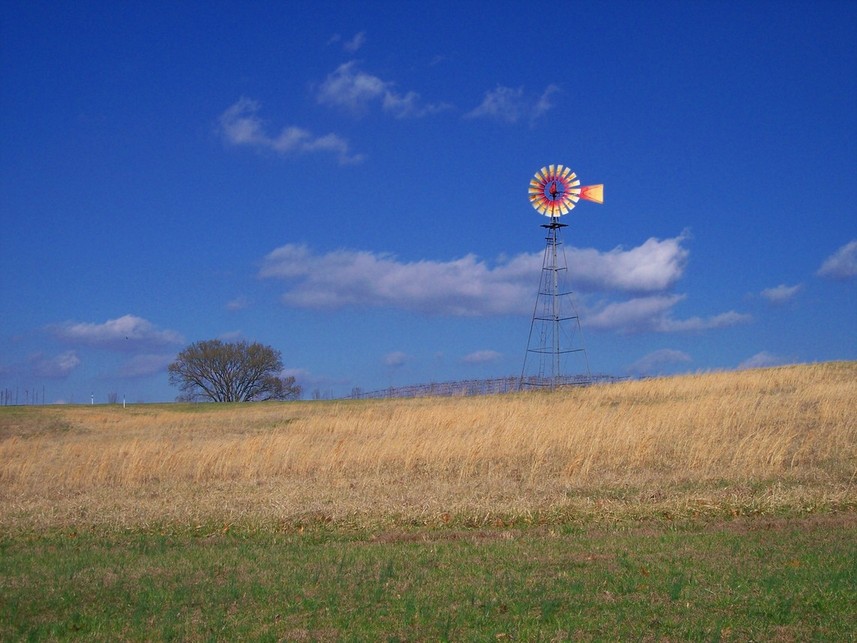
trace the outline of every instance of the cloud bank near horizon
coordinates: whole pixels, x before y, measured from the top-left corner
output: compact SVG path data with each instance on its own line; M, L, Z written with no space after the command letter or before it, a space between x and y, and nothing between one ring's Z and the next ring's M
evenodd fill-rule
M534 275L540 274L544 253L523 253L489 263L473 254L447 261L425 260L405 262L388 253L342 249L320 254L303 244L286 244L275 249L262 260L259 276L264 279L276 279L288 285L281 299L286 305L303 309L332 310L347 308L394 308L422 314L471 317L531 314L535 293ZM708 318L675 319L672 311L686 296L670 292L684 274L689 252L684 245L689 235L684 233L667 239L651 238L630 250L620 247L604 252L588 248L570 248L566 253L569 268L590 328L623 332L676 332L719 328L749 321L749 316L731 310Z

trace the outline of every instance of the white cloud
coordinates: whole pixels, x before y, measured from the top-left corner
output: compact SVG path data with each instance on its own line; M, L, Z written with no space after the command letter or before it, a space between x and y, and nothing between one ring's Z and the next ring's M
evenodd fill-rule
M651 238L638 247L626 250L620 246L610 251L602 253L594 249L582 249L572 248L567 254L569 269L574 277L575 288L586 290L618 290L628 292L658 292L672 287L683 275L689 253L681 244L688 239L688 234L684 232L677 237L663 240Z
M535 104L531 112L530 119L532 123L537 120L554 107L551 97L560 91L559 87L557 85L551 84L544 91Z
M384 96L382 107L385 112L391 113L394 117L399 119L410 118L418 118L450 109L450 105L446 103L423 103L419 94L410 91L403 95L398 94L394 92L387 92Z
M682 351L671 349L660 349L646 355L633 363L626 369L629 374L640 375L647 375L656 373L661 371L664 366L680 363L687 363L692 361L690 355Z
M240 296L227 302L226 306L227 310L231 311L235 311L242 310L248 307L251 303L249 299L243 296Z
M175 359L176 355L172 354L146 354L134 356L123 364L120 368L119 373L122 378L131 378L144 377L159 373L165 373L168 365Z
M738 365L738 369L745 369L762 368L780 365L786 363L787 360L781 357L762 351L745 360Z
M450 105L443 103L424 103L418 93L411 91L402 94L394 90L394 83L357 69L357 61L351 61L341 65L324 80L319 87L316 96L319 103L331 106L344 108L358 115L365 113L371 104L378 103L384 111L398 118L417 118L448 109Z
M28 380L33 378L42 379L59 379L64 378L71 374L82 362L76 351L70 350L57 355L49 356L42 352L37 352L30 355L22 362L5 365L0 364L0 376L13 376L17 378L24 378Z
M816 274L819 276L837 279L847 279L857 277L857 240L852 240L837 250L834 254L827 258L819 269Z
M28 364L30 372L37 377L48 378L63 378L67 376L82 363L76 352L72 351L67 351L52 357L48 357L40 353L32 356L28 359Z
M527 283L508 274L508 265L493 269L472 255L446 262L424 260L404 264L391 255L364 251L340 250L317 256L311 254L307 247L289 244L273 251L264 260L259 276L280 278L295 282L283 296L284 303L301 308L332 309L349 306L399 308L433 314L462 315L500 314L521 311L524 303L531 299L533 289L532 276L538 274L539 264L535 264Z
M57 338L68 343L122 350L129 350L143 346L160 346L184 343L184 339L178 332L171 330L160 330L147 320L128 314L116 319L112 319L102 323L68 322L49 328Z
M265 257L260 273L262 278L278 278L294 283L283 298L290 305L307 308L338 308L346 306L395 307L440 314L465 315L483 315L520 313L531 310L544 253L525 253L496 262L493 266L471 254L449 261L423 260L404 264L392 255L343 249L316 256L304 245L286 244ZM606 253L591 249L571 249L568 253L569 269L575 290L582 292L659 292L674 285L683 273L688 251L681 245L686 236L665 240L649 239L640 246L627 250L618 247Z
M350 40L344 41L342 35L338 33L335 34L329 38L326 44L327 46L337 43L342 43L342 47L346 52L353 53L360 49L365 44L366 40L365 32L361 31L354 35Z
M652 329L660 332L677 332L698 331L724 328L749 323L753 319L751 315L734 311L727 312L703 318L697 316L682 320L675 320L668 316L664 316L655 321Z
M333 133L317 137L307 130L293 126L285 127L275 136L269 135L265 130L263 122L257 115L260 105L257 101L243 97L223 113L219 118L220 132L226 142L232 145L249 147L268 150L284 155L320 152L327 152L335 154L341 164L358 163L365 159L364 155L351 153L349 144L346 140Z
M773 304L782 304L787 302L795 297L802 287L801 284L790 286L782 284L775 287L762 290L760 294L764 298Z
M349 53L353 53L360 49L365 43L366 39L365 32L362 31L355 34L353 38L343 43L343 49Z
M728 327L749 322L753 318L746 314L730 311L705 318L697 316L685 319L674 319L673 308L681 301L685 299L686 295L674 294L668 295L660 294L634 298L625 301L605 303L592 308L585 318L586 327L602 330L614 330L625 333L654 332L665 333L701 331Z
M494 90L486 92L483 102L476 108L464 116L471 118L486 118L508 124L518 121L526 108L524 103L522 87L515 89L503 86L499 86Z
M486 92L481 104L466 114L464 118L484 118L506 124L512 124L527 118L531 123L542 116L553 107L551 96L559 91L559 87L552 84L547 86L540 96L534 100L525 94L523 87L513 88L499 85L493 90Z
M382 98L390 84L373 75L360 71L356 69L357 61L350 61L341 65L325 79L319 87L317 94L318 103L335 106L344 107L354 111L363 111L371 101Z
M476 365L497 362L502 358L502 354L496 351L490 350L480 350L469 354L463 357L461 361L466 364L472 365Z
M336 309L346 307L375 307L398 308L432 315L481 316L531 313L542 267L543 253L523 254L489 263L471 254L448 261L425 260L404 262L389 254L342 249L318 255L303 245L287 244L274 250L263 259L259 277L284 280L288 287L281 299L289 306L312 309ZM682 243L687 237L683 234L675 238L663 240L649 239L638 247L601 252L593 249L571 249L569 253L569 278L583 303L585 325L592 328L628 332L677 332L719 328L749 321L750 316L732 311L705 318L676 319L671 311L686 296L667 292L682 277L688 254ZM637 295L629 299L616 299L628 294ZM598 293L601 299L587 305Z
M634 298L624 301L607 303L598 307L586 315L586 327L602 330L623 330L629 332L658 330L673 309L686 296L674 294L672 295L659 295Z
M395 351L384 356L383 361L384 365L391 368L399 368L405 365L410 358L406 353L399 351Z

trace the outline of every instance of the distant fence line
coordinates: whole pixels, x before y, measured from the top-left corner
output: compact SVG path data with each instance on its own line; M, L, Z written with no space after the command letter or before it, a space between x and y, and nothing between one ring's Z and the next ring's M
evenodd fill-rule
M24 388L22 392L19 386L14 391L8 388L0 389L0 406L8 406L31 405L45 404L45 388L43 385L40 390L36 387L30 387Z
M594 384L610 383L626 379L607 375L596 375L592 376L579 375L554 378L529 377L522 379L518 377L511 377L443 382L393 387L367 392L352 392L349 399L378 399L428 397L460 397L509 393L527 390L555 388L573 386L586 386Z

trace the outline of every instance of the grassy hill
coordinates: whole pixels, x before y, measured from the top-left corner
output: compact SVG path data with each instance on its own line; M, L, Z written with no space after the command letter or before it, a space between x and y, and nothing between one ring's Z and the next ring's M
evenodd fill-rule
M385 524L425 525L576 521L656 516L733 515L768 512L826 510L857 507L857 363L828 363L746 371L710 373L541 392L467 398L303 402L232 405L185 405L0 407L0 529L11 531L71 526L124 529L154 525L240 524L265 529L314 523L366 526Z

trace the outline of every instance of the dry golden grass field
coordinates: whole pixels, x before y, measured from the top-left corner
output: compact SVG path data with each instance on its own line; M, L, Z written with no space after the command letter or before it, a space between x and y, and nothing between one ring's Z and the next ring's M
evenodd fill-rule
M470 398L187 405L0 407L0 531L10 534L45 529L126 529L231 525L265 529L301 529L306 525L331 523L345 528L378 525L502 525L510 523L742 515L761 513L857 510L857 363L846 362L703 374L541 392Z

